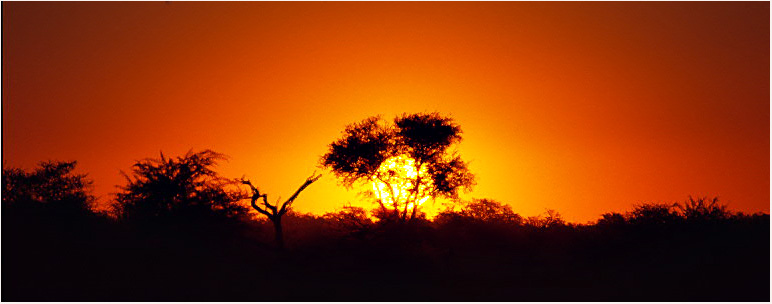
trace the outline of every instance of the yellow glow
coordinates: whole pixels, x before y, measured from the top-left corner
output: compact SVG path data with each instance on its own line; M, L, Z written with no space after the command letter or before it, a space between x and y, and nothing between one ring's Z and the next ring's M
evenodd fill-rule
M405 155L390 158L383 162L376 173L373 177L372 187L376 197L388 208L394 208L395 205L401 209L407 204L407 211L411 213L414 207L414 202L420 206L431 197L426 194L427 190L431 184L431 180L427 173L427 167L425 164L418 168L415 160L410 157ZM417 189L414 183L419 175L421 178Z

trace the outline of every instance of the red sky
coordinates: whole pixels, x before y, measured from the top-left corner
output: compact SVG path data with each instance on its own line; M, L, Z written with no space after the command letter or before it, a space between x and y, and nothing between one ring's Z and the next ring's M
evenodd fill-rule
M664 2L386 3L216 3L142 2L120 3L2 2L2 148L4 165L30 168L41 159L77 160L81 171L90 173L103 203L123 180L119 173L140 158L210 148L232 157L219 168L226 177L247 176L272 197L290 195L316 167L318 159L346 125L378 113L389 119L402 112L437 111L453 117L465 132L459 151L478 178L475 190L464 197L490 198L510 204L516 212L529 217L554 208L568 220L583 222L596 219L604 212L629 210L634 203L683 201L689 196L718 196L734 210L769 212L770 190L769 2ZM348 201L359 206L355 191L345 191L329 173L303 193L295 206L297 211L321 213L333 210Z

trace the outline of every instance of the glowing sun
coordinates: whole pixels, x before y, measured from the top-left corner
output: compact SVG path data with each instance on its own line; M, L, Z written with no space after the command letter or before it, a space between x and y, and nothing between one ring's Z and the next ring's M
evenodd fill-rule
M415 203L419 206L428 200L430 197L427 192L427 190L431 184L431 179L427 173L427 167L424 163L419 169L414 159L408 156L402 155L389 158L382 163L373 177L372 187L377 199L379 199L383 205L389 208L404 208L406 203L407 210L412 210Z

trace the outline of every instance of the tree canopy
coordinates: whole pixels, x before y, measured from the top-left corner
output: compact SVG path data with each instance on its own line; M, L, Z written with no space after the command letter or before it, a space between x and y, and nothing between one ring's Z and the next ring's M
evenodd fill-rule
M441 216L446 220L454 217L458 217L475 221L494 223L514 224L518 225L523 223L523 218L518 214L512 211L511 207L509 205L490 199L474 199L470 202L467 202L462 205L461 209L457 212L450 210L441 213Z
M225 155L209 150L199 152L189 152L185 155L174 158L164 156L162 152L159 158L149 158L138 161L132 166L131 175L123 173L127 181L126 186L120 186L121 192L117 193L115 211L120 218L152 218L173 215L216 215L231 217L247 214L248 209L237 202L244 197L243 193L235 189L235 180L223 178L214 169L218 161L225 159Z
M41 207L63 211L85 213L90 213L95 203L95 198L91 193L92 181L87 179L87 175L74 173L77 162L73 161L48 161L39 163L38 167L31 171L26 171L19 168L4 168L2 176L2 198L3 206L28 208Z
M474 184L474 177L469 171L467 165L452 147L462 140L462 129L449 117L442 116L438 113L421 113L409 114L405 113L397 117L390 123L378 116L370 117L346 127L341 138L330 144L329 150L321 159L321 165L329 169L349 188L358 183L364 184L375 183L377 189L372 191L377 197L382 212L387 212L400 219L414 218L423 199L440 197L456 199L460 189L470 189Z

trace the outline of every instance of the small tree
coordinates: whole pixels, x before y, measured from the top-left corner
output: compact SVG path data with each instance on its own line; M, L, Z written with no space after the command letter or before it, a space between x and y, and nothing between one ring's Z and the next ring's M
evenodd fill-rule
M474 199L472 202L468 203L462 208L460 213L465 216L485 222L492 222L512 224L521 224L523 220L521 216L513 212L509 205L503 204L491 199Z
M562 217L559 212L551 209L547 209L544 214L544 216L541 215L528 217L525 221L526 225L538 228L548 228L564 226L567 225L565 221Z
M420 203L427 198L457 198L459 188L470 189L474 182L474 177L458 154L449 149L462 140L461 129L451 118L444 117L437 113L419 113L398 115L390 125L379 117L370 117L346 127L341 138L330 144L328 153L322 156L320 165L331 170L348 189L355 184L373 184L375 189L371 192L378 197L379 214L391 214L393 218L404 221L414 219L418 213Z
M267 194L259 192L261 191L249 181L242 178L241 183L249 186L252 192L251 201L252 208L264 215L266 215L273 224L275 232L275 240L277 245L280 249L284 249L284 242L282 224L282 218L290 209L292 204L301 192L307 188L311 184L319 179L321 175L316 175L316 177L314 172L295 192L293 195L281 204L278 201L274 206L268 202ZM263 207L260 207L257 203L257 199L262 199Z
M205 150L197 153L189 152L183 156L175 158L166 158L162 152L159 159L150 158L138 161L132 167L131 176L122 172L128 184L120 187L121 192L117 193L116 202L113 206L116 214L120 219L141 220L151 220L163 218L193 218L210 217L229 218L245 215L248 209L238 203L244 195L235 189L235 181L220 176L214 169L218 161L225 159L225 155L209 150Z
M642 203L634 206L634 209L627 214L628 222L632 224L643 225L667 225L679 222L682 218L676 211L677 204Z
M618 227L623 226L627 223L627 219L623 214L615 212L606 213L602 214L600 219L596 222L598 226L611 227Z
M689 196L687 201L682 205L678 203L676 206L681 212L687 221L700 222L716 221L728 219L731 215L726 205L720 204L717 197L710 199L706 198L706 197L694 199L693 197Z
M96 201L95 197L91 194L92 186L92 181L87 179L87 174L77 174L73 172L77 163L73 161L68 162L54 161L40 162L38 167L32 171L27 171L17 168L4 168L2 174L2 201L3 207L22 208L43 208L59 212L69 213L90 214Z
M436 220L442 222L446 222L452 220L469 220L477 222L496 224L521 225L524 219L518 214L513 212L510 206L496 201L492 199L474 199L470 202L464 203L459 211L447 210L439 214Z
M373 222L368 216L367 212L364 208L352 206L343 206L342 209L335 212L324 213L323 218L337 229L348 233L357 234L361 234L371 228Z

